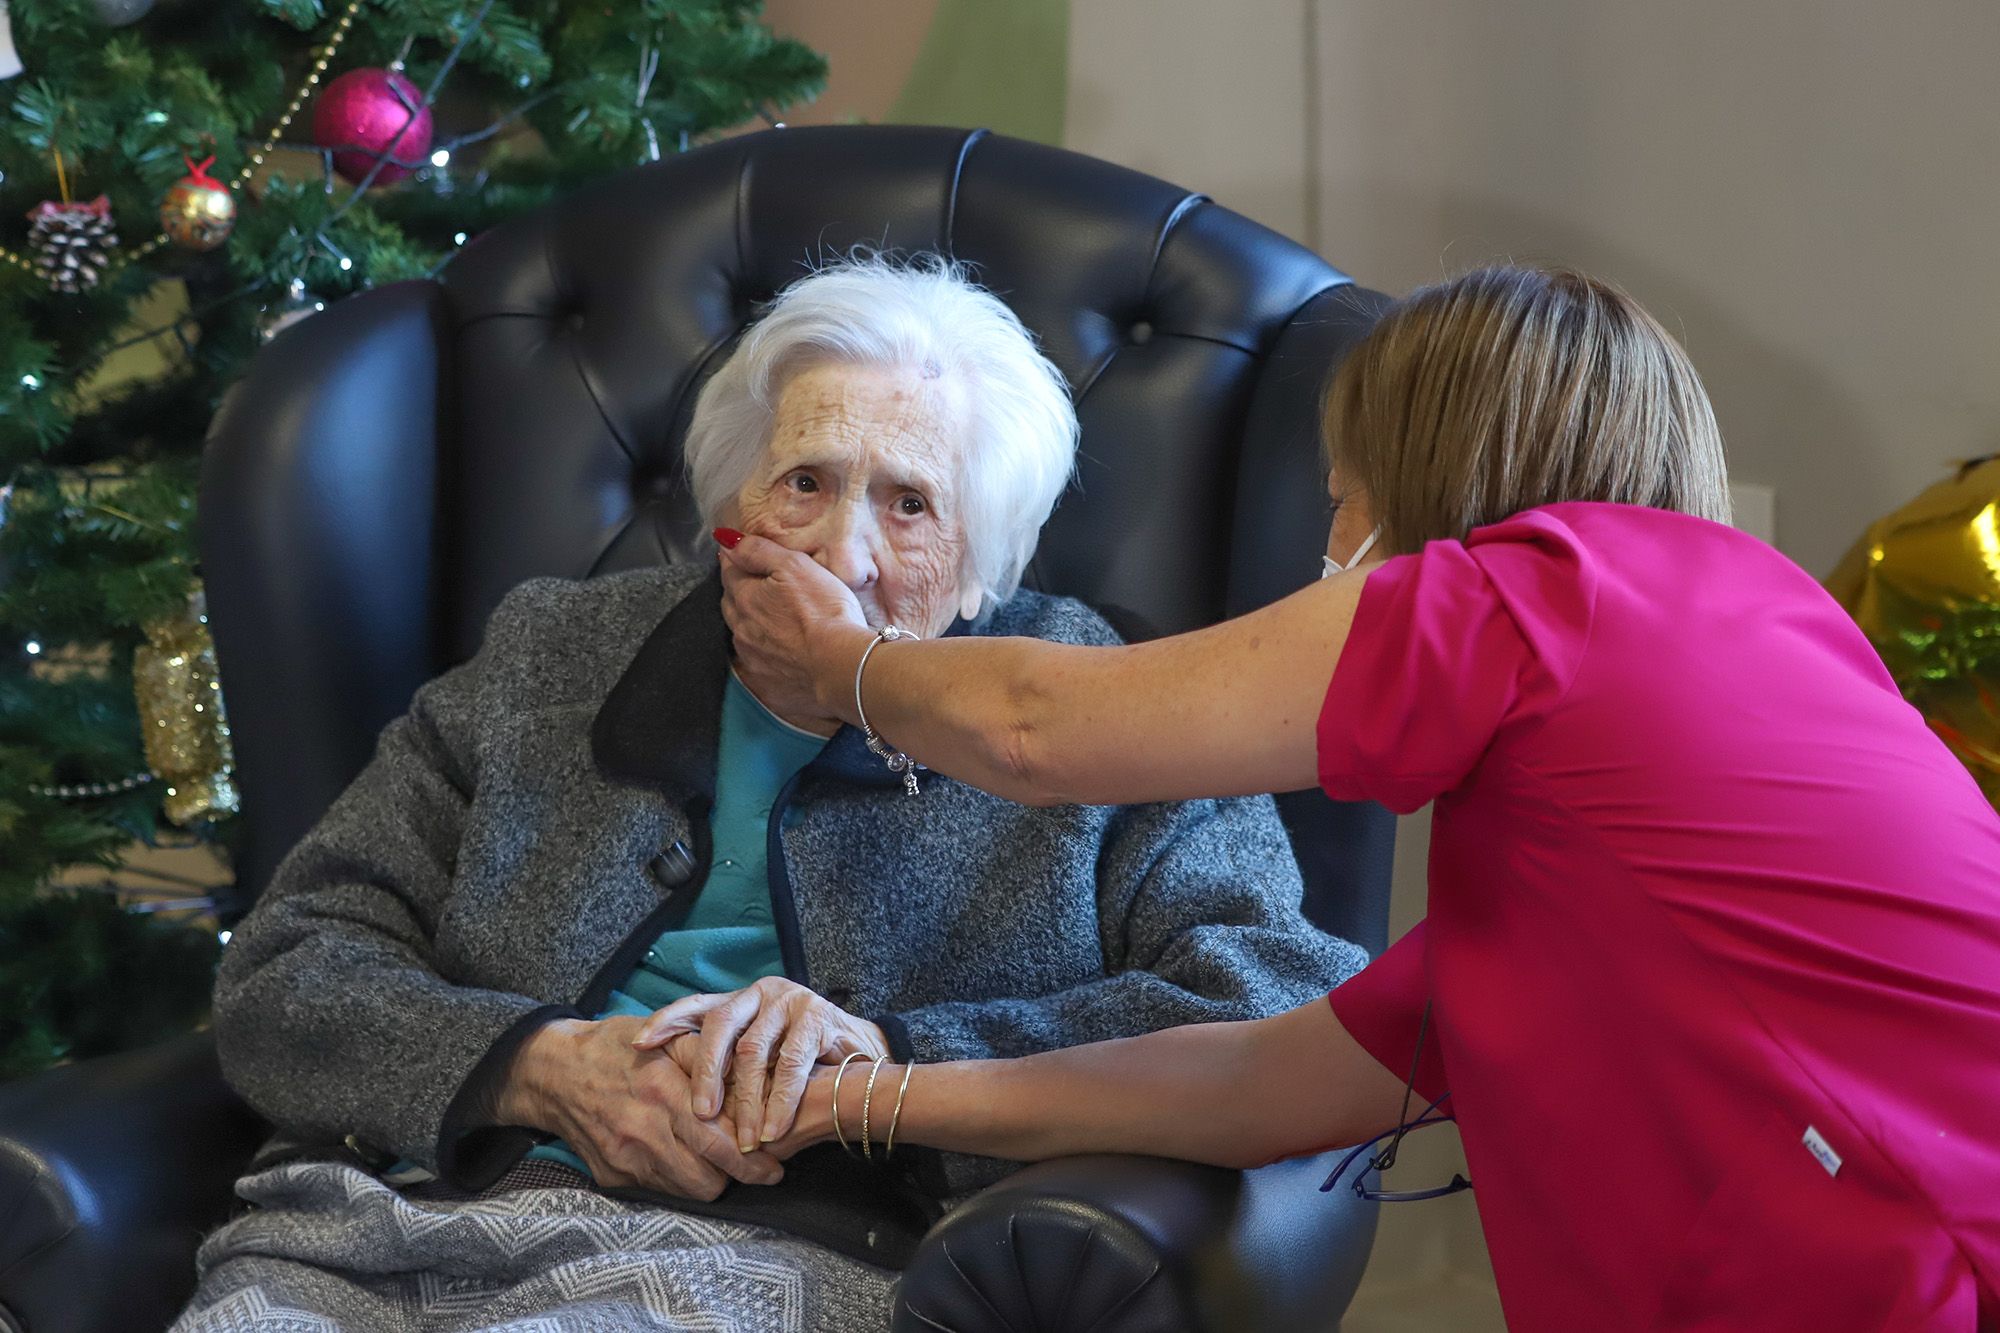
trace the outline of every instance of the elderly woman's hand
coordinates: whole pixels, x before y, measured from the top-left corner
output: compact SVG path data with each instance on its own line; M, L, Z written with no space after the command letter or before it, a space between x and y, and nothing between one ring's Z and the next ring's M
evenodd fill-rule
M867 634L869 628L861 607L850 589L811 557L763 538L719 528L714 536L723 547L721 564L725 593L722 613L734 637L735 665L739 678L769 708L782 716L817 716L840 720L842 701L823 700L815 674L828 655L828 637L842 632Z
M749 1184L772 1184L783 1172L769 1153L745 1151L729 1120L695 1114L690 1074L693 1038L661 1051L637 1046L642 1019L628 1015L598 1020L559 1020L535 1031L521 1047L497 1100L494 1123L523 1125L559 1135L583 1159L599 1186L636 1186L696 1200L714 1200L732 1179Z
M783 977L771 976L733 994L691 995L657 1011L640 1029L632 1044L641 1049L660 1047L691 1031L700 1035L677 1045L675 1053L692 1077L694 1113L711 1119L724 1109L724 1079L727 1083L727 1112L744 1152L789 1133L815 1065L857 1053L870 1057L889 1055L886 1036L876 1024L853 1016L811 990Z

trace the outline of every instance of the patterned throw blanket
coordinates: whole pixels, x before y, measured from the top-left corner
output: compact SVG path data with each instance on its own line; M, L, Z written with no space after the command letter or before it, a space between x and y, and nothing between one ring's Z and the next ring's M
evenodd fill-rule
M200 1249L200 1289L171 1333L474 1333L625 1333L629 1330L698 1330L702 1333L834 1333L886 1329L895 1275L775 1230L610 1199L589 1189L584 1177L554 1163L524 1163L482 1194L469 1196L435 1184L401 1192L351 1165L302 1161L269 1169L240 1181L237 1190L254 1208L212 1235Z

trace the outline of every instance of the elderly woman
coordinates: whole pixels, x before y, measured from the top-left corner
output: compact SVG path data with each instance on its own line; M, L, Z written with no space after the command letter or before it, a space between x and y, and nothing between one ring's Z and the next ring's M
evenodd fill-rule
M1269 799L1028 809L932 773L898 773L826 710L768 708L734 676L712 565L523 585L500 605L476 658L428 685L383 736L377 757L290 857L230 945L217 990L217 1032L225 1073L280 1133L239 1189L254 1209L210 1238L185 1330L334 1326L373 1330L511 1327L882 1328L894 1270L947 1199L1004 1175L1004 1162L916 1150L862 1164L829 1147L781 1163L760 1145L786 1127L813 1065L856 1054L928 1061L1018 1055L1191 1022L1252 1018L1289 1008L1357 970L1362 954L1302 920L1298 874ZM704 516L758 534L819 564L871 622L928 636L1005 635L1100 646L1115 636L1081 604L1017 590L1039 528L1070 475L1076 426L1063 383L1004 305L938 261L898 267L878 260L841 265L799 281L749 333L701 395L685 451Z

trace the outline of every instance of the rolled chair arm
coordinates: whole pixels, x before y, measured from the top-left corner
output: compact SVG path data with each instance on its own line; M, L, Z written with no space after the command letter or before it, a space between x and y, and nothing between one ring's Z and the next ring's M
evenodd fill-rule
M264 1133L259 1120L223 1083L210 1036L195 1034L140 1050L83 1062L0 1086L0 1326L12 1333L96 1333L165 1328L194 1287L194 1254L201 1235L228 1217L234 1183Z
M1078 1157L1030 1166L969 1200L931 1230L899 1283L892 1320L892 1333L999 1333L1003 1330L1226 1333L1248 1330L1336 1330L1368 1260L1376 1209L1345 1188L1322 1194L1317 1190L1336 1158L1330 1155L1280 1163L1247 1172L1132 1156Z

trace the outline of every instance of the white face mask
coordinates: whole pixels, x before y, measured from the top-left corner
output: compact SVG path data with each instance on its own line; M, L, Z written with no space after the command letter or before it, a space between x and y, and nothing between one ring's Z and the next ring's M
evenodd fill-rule
M1350 571L1357 565L1376 542L1381 530L1377 527L1371 531L1348 560L1344 564L1335 560L1330 556L1323 556L1322 579Z

